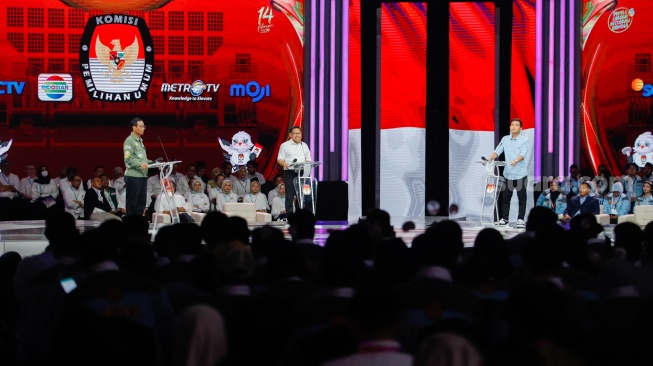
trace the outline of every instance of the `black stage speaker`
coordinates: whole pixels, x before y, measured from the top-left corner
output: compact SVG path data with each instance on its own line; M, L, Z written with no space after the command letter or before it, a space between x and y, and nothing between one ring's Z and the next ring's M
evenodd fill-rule
M348 221L348 184L343 181L319 181L317 189L316 212L316 219L319 221Z

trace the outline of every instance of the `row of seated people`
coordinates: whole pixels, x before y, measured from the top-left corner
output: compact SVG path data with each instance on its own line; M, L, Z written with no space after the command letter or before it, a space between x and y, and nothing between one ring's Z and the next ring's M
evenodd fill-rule
M558 179L551 180L548 184L549 187L541 193L536 202L536 206L541 206L550 208L556 213L561 220L570 219L570 214L569 204L572 202L587 202L586 212L594 214L605 213L609 215L611 222L616 223L619 217L631 214L636 206L653 205L653 182L647 181L642 182L639 195L635 190L631 193L625 191L624 183L618 178L607 184L601 180L593 181L585 181L580 185L579 193L569 198L560 187L560 183ZM584 210L574 209L571 215L576 215L583 212ZM597 184L600 182L604 184ZM589 197L587 200L585 196ZM601 206L603 207L602 213Z
M287 216L285 208L285 184L281 183L268 194L272 197L270 205L267 198L260 190L261 184L255 179L250 181L248 193L240 198L233 190L233 183L228 179L223 179L219 187L209 190L210 196L202 191L202 185L200 179L191 179L192 190L184 196L179 193L175 183L166 179L164 183L169 191L168 195L159 195L153 203L149 211L170 216L174 205L178 212L182 222L194 222L188 211L188 207L192 207L192 211L205 214L211 211L225 212L225 205L231 203L249 203L254 204L255 212L270 213L274 220L283 219Z

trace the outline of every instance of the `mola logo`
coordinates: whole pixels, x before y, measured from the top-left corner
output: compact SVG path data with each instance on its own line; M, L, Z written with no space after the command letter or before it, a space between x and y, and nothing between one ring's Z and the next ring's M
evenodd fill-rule
M152 40L144 19L138 17L119 14L106 14L90 17L82 36L80 51L80 68L84 84L91 99L114 102L135 101L146 97L152 77L154 61L153 45Z

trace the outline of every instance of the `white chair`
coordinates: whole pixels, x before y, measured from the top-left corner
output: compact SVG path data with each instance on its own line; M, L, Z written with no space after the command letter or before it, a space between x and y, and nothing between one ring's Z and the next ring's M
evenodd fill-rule
M600 209L600 213L597 215L595 215L596 218L598 223L601 225L609 225L610 223L610 215L604 213L604 207L603 205L599 205Z
M625 215L618 218L618 223L627 222L633 222L641 226L646 226L649 222L653 221L653 205L644 205L642 206L635 206L632 214Z
M165 224L172 223L172 219L170 214L166 214L155 212L154 212L152 216L152 223L163 224ZM191 218L192 216L192 203L185 203L184 207L187 213L191 214ZM193 219L195 219L194 216ZM198 222L197 219L196 222Z
M236 216L244 218L248 224L255 224L257 220L255 205L254 203L225 203L223 206L223 212L228 216Z
M192 211L191 216L196 223L201 224L202 221L206 215L206 213L198 212L193 212Z

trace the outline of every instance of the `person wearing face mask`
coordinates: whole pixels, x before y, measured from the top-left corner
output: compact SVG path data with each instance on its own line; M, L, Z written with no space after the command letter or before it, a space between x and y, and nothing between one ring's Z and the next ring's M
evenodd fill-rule
M54 180L50 178L48 169L45 165L41 165L38 170L38 174L31 187L31 192L32 202L41 202L48 209L52 207L56 204L56 199L59 194L59 188Z

